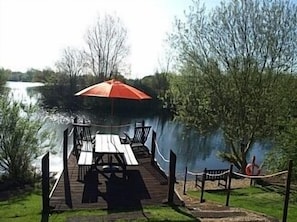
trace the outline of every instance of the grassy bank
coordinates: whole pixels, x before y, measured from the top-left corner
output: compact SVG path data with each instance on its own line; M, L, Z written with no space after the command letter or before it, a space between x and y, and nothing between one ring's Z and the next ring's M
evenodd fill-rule
M283 214L284 196L277 192L260 187L249 187L247 188L243 188L232 190L231 192L229 205L232 207L237 207L242 208L261 213L277 218L281 220ZM226 191L213 191L204 193L204 198L207 201L217 202L225 205L226 199ZM288 222L295 222L297 217L297 204L290 202L288 212ZM196 198L200 198L200 191L188 191L187 194Z
M101 217L107 216L108 212L105 210L91 210L71 211L60 213L55 213L51 214L48 218L44 217L42 221L41 207L42 209L42 198L39 192L32 192L13 197L8 200L0 201L0 222L37 222L41 221L58 222L65 222L68 218L72 218L86 216L93 217L97 220ZM172 207L153 206L151 207L145 207L141 213L142 218L132 221L197 221L192 217L190 216L184 208ZM125 221L125 219L129 213L125 213L117 212L121 221ZM131 216L133 217L133 212Z
M9 198L9 199L4 201L0 201L0 222L18 222L40 221L41 217L41 213L40 215L41 209L42 200L40 194L36 192L30 192L32 193L28 193Z
M91 210L71 211L51 214L48 218L44 217L42 221L41 207L42 209L42 200L40 192L36 191L17 196L4 201L0 201L0 222L30 222L36 221L63 222L70 218L86 216L95 218L95 221L100 220L100 218L108 216L110 212L103 210ZM281 220L282 218L284 200L284 196L276 192L259 187L247 187L249 188L244 188L232 190L230 198L230 207L239 207L268 215L277 218ZM150 207L145 207L142 212L138 212L138 216L133 217L133 213L129 212L115 212L114 216L122 221L130 215L130 218L140 218L132 221L196 221L187 211L185 208L165 206L152 206ZM211 192L204 192L204 198L208 201L217 202L225 205L226 195L225 191L213 191ZM288 213L288 222L292 222L296 221L297 215L297 204L290 201ZM188 191L187 194L191 196L200 199L200 191Z

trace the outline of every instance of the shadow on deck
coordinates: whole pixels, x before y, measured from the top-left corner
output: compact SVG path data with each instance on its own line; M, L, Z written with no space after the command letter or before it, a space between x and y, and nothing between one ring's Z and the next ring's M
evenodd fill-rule
M86 174L83 182L77 180L78 178L78 168L75 156L71 154L68 160L68 180L66 172L66 181L64 181L64 172L62 173L50 199L50 205L53 211L63 211L71 209L105 209L109 211L118 210L141 210L146 205L161 205L167 201L168 188L167 179L161 171L155 166L151 165L149 154L145 155L135 155L140 165L127 167L126 177L123 179L123 173L119 172L107 173L98 172L95 168L91 170ZM180 200L175 194L174 203L181 204ZM64 183L69 188L64 190Z

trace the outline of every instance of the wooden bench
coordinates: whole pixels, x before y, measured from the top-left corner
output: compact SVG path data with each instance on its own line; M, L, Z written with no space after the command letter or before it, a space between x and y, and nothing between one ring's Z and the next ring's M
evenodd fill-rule
M125 162L121 166L123 169L123 171L126 171L126 166L134 166L138 165L138 162L134 154L130 145L131 144L122 144L119 146L118 147L122 153L124 158L123 161ZM104 171L120 171L119 166L115 165L105 165L102 167Z
M93 163L93 152L91 151L81 151L80 154L78 162L78 166L91 166Z
M204 185L205 181L218 181L218 186L224 186L225 190L227 187L227 182L229 169L219 169L207 170L207 168L206 167L202 175L196 175L195 185L197 188L197 186L204 189ZM198 181L201 182L201 185L198 184ZM222 183L223 182L225 183Z
M81 151L86 151L93 152L94 146L94 144L90 141L83 141L81 147Z
M83 141L79 155L78 162L78 179L79 181L83 181L86 174L92 167L93 163L93 143L90 142L92 141Z
M124 155L126 162L127 165L138 165L138 162L134 154L130 145L128 144L122 144L122 148L124 152Z
M93 162L93 152L91 151L81 151L79 156L78 163L78 180L80 181L84 181L84 178L87 172L92 168Z

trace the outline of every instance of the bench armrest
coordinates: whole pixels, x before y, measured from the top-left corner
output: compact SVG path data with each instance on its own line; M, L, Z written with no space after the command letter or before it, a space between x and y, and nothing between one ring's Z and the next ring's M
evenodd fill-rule
M132 140L129 136L127 132L123 132L124 136L121 136L120 139L121 143L124 144L131 144Z

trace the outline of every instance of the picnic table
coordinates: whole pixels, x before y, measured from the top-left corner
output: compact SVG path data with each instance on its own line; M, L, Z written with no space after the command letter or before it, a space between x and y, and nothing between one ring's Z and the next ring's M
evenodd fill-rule
M88 149L88 150L81 152L78 162L79 167L80 165L82 170L86 166L94 167L102 174L106 172L117 171L122 171L125 175L127 166L131 166L138 165L138 162L131 148L130 144L123 144L121 143L119 135L111 134L95 134L95 144L91 150L89 145L85 145ZM80 178L83 177L84 171L80 170Z
M97 156L96 161L97 161L96 165L101 165L106 163L103 158L104 155L108 155L108 160L107 164L113 164L112 160L110 160L113 156L117 159L119 164L123 166L130 165L138 165L138 163L135 157L130 145L128 144L121 144L119 135L111 134L96 134L95 141L95 155Z

